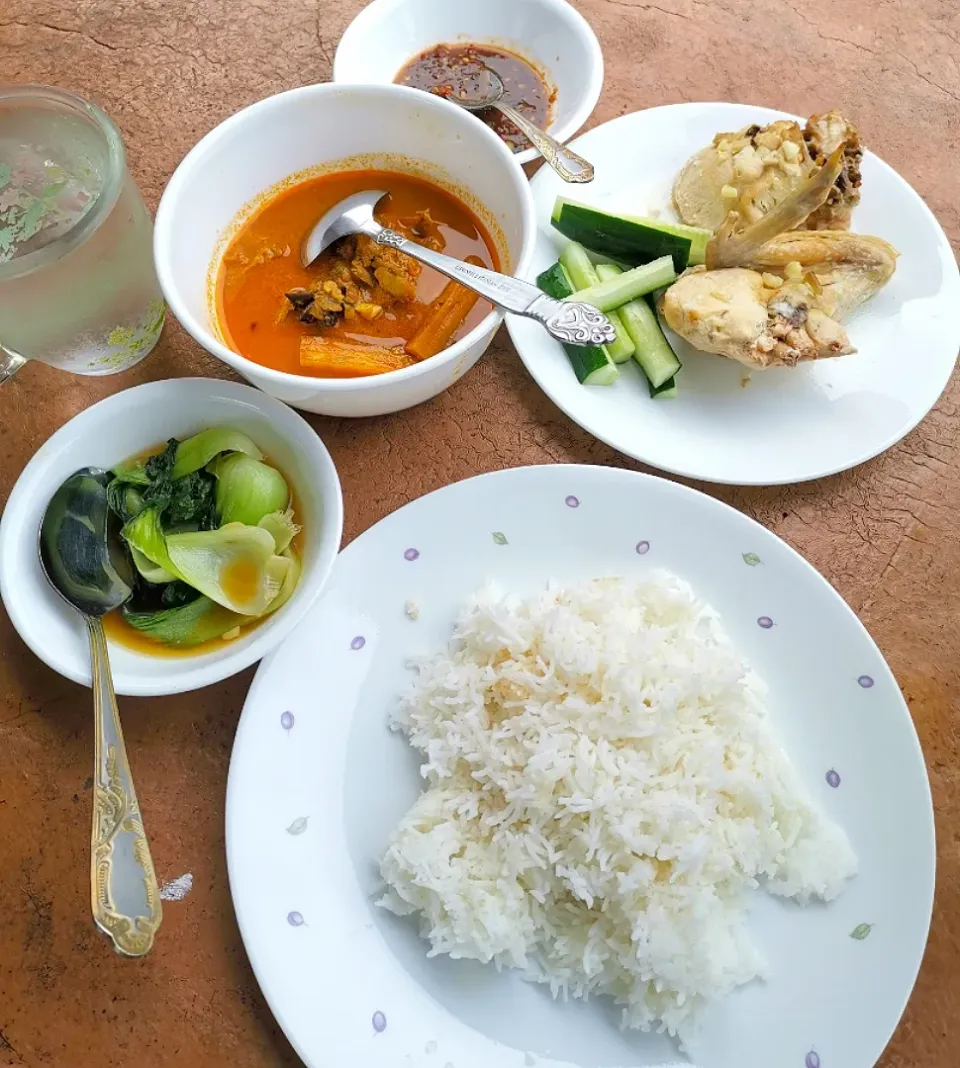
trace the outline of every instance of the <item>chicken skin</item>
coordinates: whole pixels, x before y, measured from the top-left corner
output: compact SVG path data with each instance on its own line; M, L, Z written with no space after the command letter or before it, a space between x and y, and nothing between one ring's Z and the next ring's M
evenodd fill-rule
M665 292L659 307L669 327L699 350L722 355L755 369L795 365L800 362L854 353L841 321L883 287L895 271L897 252L883 239L841 231L793 231L773 238L754 252L748 265L712 270L692 268Z

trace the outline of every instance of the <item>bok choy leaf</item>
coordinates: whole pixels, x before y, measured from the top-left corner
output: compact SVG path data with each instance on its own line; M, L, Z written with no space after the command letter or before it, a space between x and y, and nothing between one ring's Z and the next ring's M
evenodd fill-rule
M215 499L215 479L204 470L191 471L182 477L174 477L176 462L180 447L176 439L170 439L163 451L149 457L144 463L113 469L114 478L108 487L108 502L112 510L125 522L135 518L146 507L154 507L165 527L192 530L214 529L218 524Z
M276 543L268 530L232 522L216 530L169 535L166 539L166 548L175 573L185 582L222 606L245 616L257 616L263 614L277 596L290 567L289 559L275 554Z
M171 471L171 477L174 481L204 468L221 453L236 453L245 454L255 460L262 460L262 454L254 442L246 434L228 427L215 427L203 431L179 443Z
M154 583L170 582L179 577L168 553L158 511L155 507L148 507L124 525L121 534L131 550L131 554L138 571L148 581ZM147 569L152 569L153 575L147 573Z
M125 606L122 613L124 620L137 630L161 643L177 647L189 647L213 640L249 621L248 617L237 615L206 597L201 596L186 605L152 612L136 612Z
M216 507L223 524L238 522L254 526L269 513L286 510L290 497L289 490L285 478L276 469L240 453L232 453L218 459L211 469L217 480L216 491Z
M302 528L294 522L293 509L287 508L286 511L276 511L262 517L257 525L266 530L273 536L277 553L283 553L289 546Z

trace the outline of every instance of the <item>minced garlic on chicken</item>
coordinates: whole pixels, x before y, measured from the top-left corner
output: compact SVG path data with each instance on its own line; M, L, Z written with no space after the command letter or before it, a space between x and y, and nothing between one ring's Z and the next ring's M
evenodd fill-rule
M793 192L818 169L837 147L844 144L844 166L826 203L801 225L810 229L848 229L853 209L859 201L861 148L856 128L836 110L810 118L803 129L791 120L778 120L765 126L754 124L735 133L718 133L711 144L694 155L679 172L673 190L674 204L682 222L716 231L731 211L736 211L745 225L755 222Z

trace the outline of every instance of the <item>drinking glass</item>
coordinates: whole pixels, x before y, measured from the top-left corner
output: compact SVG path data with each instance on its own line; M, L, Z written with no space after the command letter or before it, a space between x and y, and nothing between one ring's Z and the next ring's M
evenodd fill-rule
M153 266L151 218L128 171L123 143L114 123L97 107L66 91L42 86L9 86L0 88L0 383L32 359L80 375L106 375L126 370L147 356L160 337L165 309Z

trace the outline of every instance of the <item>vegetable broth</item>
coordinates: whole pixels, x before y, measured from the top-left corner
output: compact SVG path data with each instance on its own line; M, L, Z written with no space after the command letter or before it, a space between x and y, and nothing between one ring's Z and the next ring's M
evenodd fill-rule
M189 646L174 646L154 639L130 625L123 617L119 609L104 615L103 624L108 641L140 655L153 657L176 658L184 658L200 655L230 646L256 629L268 618L254 620L244 626L238 638L230 640L219 638Z
M292 374L311 375L300 361L300 339L310 335L382 348L401 347L416 333L428 305L442 292L447 279L425 266L416 277L414 301L389 305L371 322L358 315L329 325L302 322L285 294L306 290L329 272L334 253L325 253L308 269L301 265L298 252L307 234L324 213L347 196L364 190L384 189L391 195L378 206L377 217L384 225L403 229L407 219L428 211L443 252L460 260L474 255L487 267L499 270L499 258L488 232L472 211L445 190L423 179L393 172L366 170L327 175L298 184L268 201L240 230L228 247L220 267L217 285L217 312L225 340L236 352L264 366ZM489 312L492 306L480 299L454 333L454 340L473 329Z

